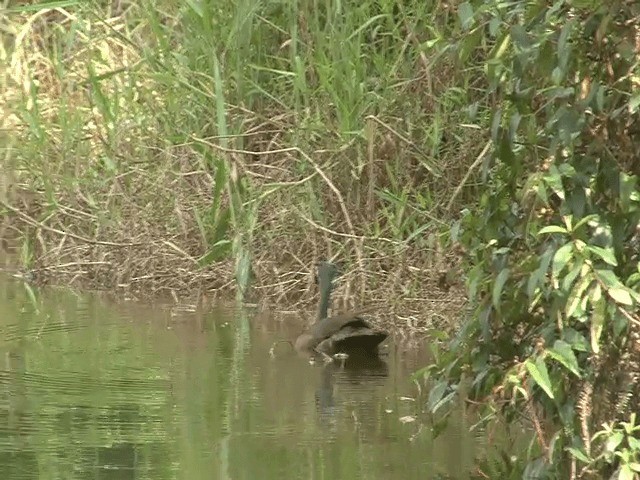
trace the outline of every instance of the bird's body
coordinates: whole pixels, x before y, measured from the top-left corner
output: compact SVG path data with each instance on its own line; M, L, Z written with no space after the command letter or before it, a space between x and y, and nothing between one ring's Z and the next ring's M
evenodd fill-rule
M320 291L320 298L317 321L296 339L295 348L300 351L315 351L327 355L338 353L375 355L378 351L378 345L387 337L387 333L374 328L359 315L371 309L361 309L355 312L351 312L327 318L333 279L337 274L337 269L332 263L322 262L318 267L317 277Z

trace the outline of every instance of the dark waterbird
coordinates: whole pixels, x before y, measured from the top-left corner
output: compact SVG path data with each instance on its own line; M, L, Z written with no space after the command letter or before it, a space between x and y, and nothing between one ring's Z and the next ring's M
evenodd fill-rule
M336 266L329 262L322 262L318 265L317 278L320 294L317 320L308 330L304 332L296 339L295 348L300 351L315 351L326 356L339 353L367 355L378 355L378 346L388 335L387 333L373 328L359 315L369 310L364 309L327 318L331 294L333 286L333 279L339 274Z

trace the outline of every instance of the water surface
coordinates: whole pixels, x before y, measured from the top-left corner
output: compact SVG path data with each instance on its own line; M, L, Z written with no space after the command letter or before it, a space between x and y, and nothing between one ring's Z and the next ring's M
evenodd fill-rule
M175 311L168 307L109 302L94 294L78 294L58 289L39 289L32 296L22 283L0 278L0 478L5 479L322 479L405 479L469 478L476 449L465 418L461 414L443 435L433 441L423 410L424 401L409 376L429 360L418 350L405 351L400 342L390 342L388 353L380 362L368 362L355 368L333 364L310 364L284 344L277 345L275 359L268 354L274 340L294 337L301 327L300 319L227 308L205 313Z

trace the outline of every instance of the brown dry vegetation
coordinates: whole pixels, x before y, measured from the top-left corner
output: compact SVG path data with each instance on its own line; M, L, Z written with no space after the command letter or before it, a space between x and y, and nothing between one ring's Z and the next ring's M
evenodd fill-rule
M395 78L384 102L373 103L358 120L362 133L355 135L341 130L338 118L322 97L306 109L294 109L266 97L258 101L233 103L233 79L224 78L227 136L216 118L219 96L193 81L201 72L175 73L186 67L161 68L157 65L174 61L159 50L151 59L152 23L143 17L142 7L121 3L118 9L62 9L25 11L5 16L3 29L10 33L3 45L0 108L4 154L1 199L4 210L1 228L4 248L19 261L19 268L35 280L92 289L109 289L136 296L172 295L176 298L214 297L236 291L239 253L249 253L252 281L246 300L299 309L314 301L313 265L318 258L333 257L346 263L337 298L343 305L375 303L397 327L419 328L449 321L464 307L463 283L457 274L462 254L448 240L448 225L467 201L473 201L473 189L464 188L484 154L487 135L474 125L463 125L460 118L443 116L442 97L461 88L453 61L426 57L424 52L406 60L414 78ZM213 212L228 207L234 194L240 199L225 237L235 245L228 255L210 262L201 261L213 243L206 221ZM210 159L225 161L228 173L220 200L215 206L216 175ZM202 118L201 104L185 96L187 91L210 100L209 118ZM175 12L165 18L177 27L187 21ZM404 32L407 43L421 32ZM306 69L310 83L317 75L313 68ZM159 78L170 70L176 78Z

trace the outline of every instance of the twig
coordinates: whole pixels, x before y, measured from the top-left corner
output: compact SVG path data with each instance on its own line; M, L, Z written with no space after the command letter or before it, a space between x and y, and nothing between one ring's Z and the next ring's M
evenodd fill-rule
M202 143L223 152L258 156L265 155L270 155L278 153L284 153L295 152L304 157L322 178L335 195L339 204L349 230L353 238L357 238L354 227L344 201L342 194L325 173L309 155L297 147L291 147L274 150L260 151L252 151L248 150L227 148L192 135L191 138L195 141ZM365 269L363 260L362 249L358 242L354 242L358 266L361 271ZM361 292L365 292L365 280L361 275Z
M412 141L394 129L389 125L385 123L373 115L368 115L365 119L374 121L381 126L398 138L410 146L418 153L423 157L427 158L427 155ZM425 162L420 163L433 175L437 177L442 176L433 167Z
M640 320L639 320L630 313L623 308L622 307L618 307L618 311L619 311L632 323L637 326L640 326Z
M162 243L166 245L175 251L183 255L183 256L194 264L199 265L198 261L174 243L163 239Z
M56 270L73 266L99 265L112 265L112 262L102 261L79 261L77 262L70 262L62 264L53 265L31 269L31 271L36 271L38 272L43 271Z
M86 243L118 247L126 247L142 245L144 243L120 243L104 241L94 240L75 234L50 227L36 220L12 206L1 200L0 203L6 208L20 217L24 221L29 224L50 232L60 235L67 236Z
M489 149L492 143L490 139L484 147L472 165L470 166L465 175L459 184L456 188L447 205L446 210L449 212L455 200L466 183L470 176L472 171L484 160L485 155Z
M395 245L403 245L403 242L401 242L384 237L375 237L356 235L349 234L335 231L323 226L318 224L301 213L300 214L301 217L315 228L330 234L336 236L353 239L362 240L380 241L388 243Z

